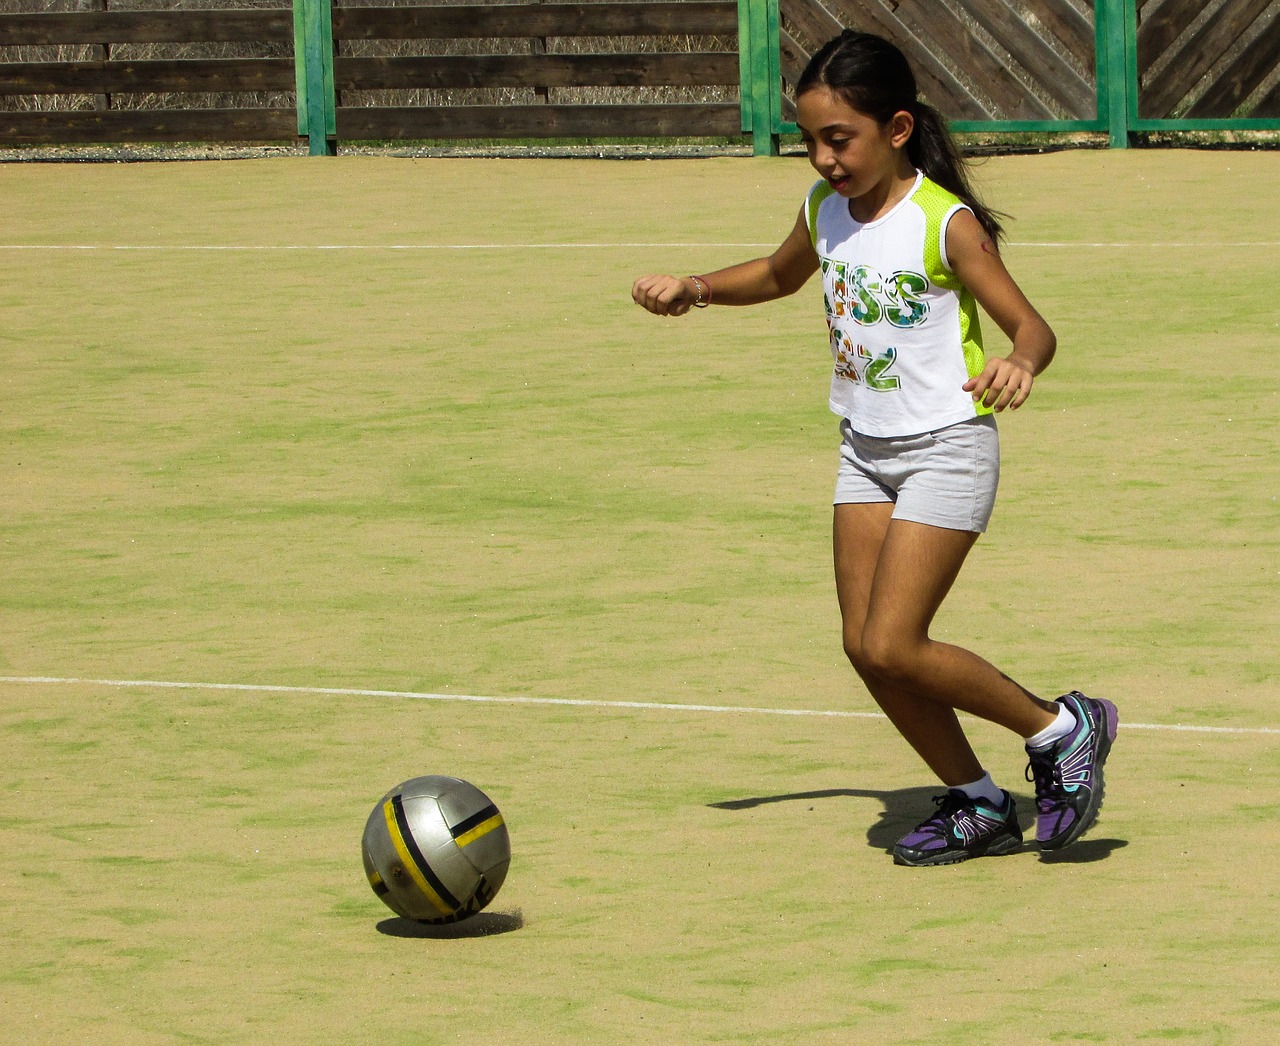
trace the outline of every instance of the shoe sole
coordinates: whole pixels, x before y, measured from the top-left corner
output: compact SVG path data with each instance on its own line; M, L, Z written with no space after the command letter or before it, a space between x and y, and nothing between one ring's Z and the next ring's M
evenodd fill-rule
M963 862L974 858L990 856L1004 856L1022 849L1022 840L1009 835L993 841L990 845L978 852L963 850L943 850L936 854L915 858L901 852L896 847L893 853L894 863L901 866L916 867L928 867L949 865Z
M1091 785L1089 801L1077 821L1058 839L1040 843L1040 850L1050 852L1061 849L1075 842L1097 823L1105 796L1104 766L1117 733L1119 723L1117 707L1111 702L1104 699L1084 699L1102 707L1100 739L1094 767L1094 781Z

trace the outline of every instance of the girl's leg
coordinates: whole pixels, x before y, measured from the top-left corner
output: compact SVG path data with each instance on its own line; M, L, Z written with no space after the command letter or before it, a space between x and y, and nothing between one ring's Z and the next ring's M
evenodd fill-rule
M978 535L892 519L889 504L836 505L834 529L837 587L842 611L846 652L876 699L897 728L946 785L954 786L977 779L984 773L954 713L957 708L995 722L1028 738L1053 722L1058 708L1030 694L981 658L964 649L929 639L928 628Z
M842 613L844 650L878 704L903 736L942 782L950 787L977 780L984 772L951 706L914 693L874 674L864 653L863 641L872 589L894 506L889 503L836 504L833 539L837 592Z

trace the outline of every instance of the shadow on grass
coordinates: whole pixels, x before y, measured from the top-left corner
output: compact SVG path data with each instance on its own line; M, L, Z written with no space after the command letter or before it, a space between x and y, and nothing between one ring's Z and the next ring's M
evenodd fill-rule
M868 827L866 835L870 846L890 853L898 840L934 811L932 798L944 792L945 788L939 785L892 790L841 788L746 798L708 804L711 808L736 811L782 802L811 802L836 798L873 799L881 804L878 819ZM1079 842L1065 850L1039 855L1043 863L1084 863L1106 859L1115 850L1127 845L1126 841L1114 839L1096 839ZM1025 840L1023 852L1035 849L1035 797L1014 793Z
M1047 864L1069 864L1088 863L1103 860L1109 857L1113 851L1129 845L1126 840L1101 838L1080 840L1064 850L1040 852L1040 862Z
M479 938L512 932L521 929L524 924L522 912L518 909L511 912L483 912L457 923L438 925L423 923L400 917L386 919L375 925L378 932L391 937L445 940Z
M776 803L809 802L838 798L872 799L880 802L879 819L867 828L867 839L870 846L890 852L898 840L935 809L930 798L946 790L940 786L886 790L838 788L747 798L709 804L711 808L738 811Z

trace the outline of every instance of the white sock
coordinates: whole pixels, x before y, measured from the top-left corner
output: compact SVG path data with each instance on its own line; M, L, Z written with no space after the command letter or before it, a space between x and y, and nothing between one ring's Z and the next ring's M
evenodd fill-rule
M1000 807L1004 801L1004 792L994 782L988 771L977 781L955 787L972 799L983 799L995 807Z
M1026 739L1026 748L1031 749L1042 749L1047 748L1066 735L1075 727L1077 721L1075 716L1065 704L1059 706L1057 718L1048 727L1036 734Z

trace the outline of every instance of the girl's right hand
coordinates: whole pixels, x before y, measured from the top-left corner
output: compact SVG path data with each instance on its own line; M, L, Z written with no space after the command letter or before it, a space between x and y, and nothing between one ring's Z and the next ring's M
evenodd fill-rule
M637 279L633 285L632 296L636 303L652 313L662 316L683 316L693 307L698 298L698 289L691 279L662 275L649 275Z

